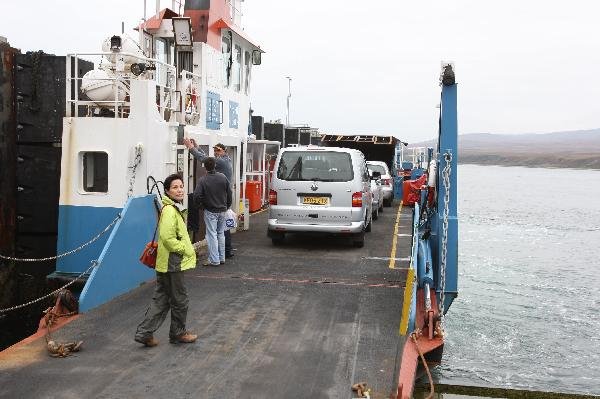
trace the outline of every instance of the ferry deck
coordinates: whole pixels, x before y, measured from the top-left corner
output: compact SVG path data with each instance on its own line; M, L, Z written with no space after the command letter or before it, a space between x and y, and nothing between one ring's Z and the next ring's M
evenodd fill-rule
M274 247L266 234L267 212L251 215L250 230L233 234L235 256L219 267L198 267L186 275L190 300L187 328L199 335L197 343L172 345L168 341L168 318L155 335L160 343L157 347L147 348L133 341L134 332L151 300L154 284L150 282L100 307L87 312L52 334L56 341L84 341L81 351L64 358L53 358L47 355L45 338L15 345L0 354L0 397L14 398L356 398L350 387L355 382L367 382L372 398L388 398L397 378L400 316L411 245L412 209L396 205L386 208L367 235L364 248L354 248L346 239L317 236L289 236L282 247Z

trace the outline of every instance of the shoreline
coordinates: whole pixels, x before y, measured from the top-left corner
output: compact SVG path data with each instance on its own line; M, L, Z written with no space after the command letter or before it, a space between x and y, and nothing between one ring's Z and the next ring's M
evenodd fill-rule
M491 162L487 163L485 162L469 161L465 161L459 160L458 165L468 165L489 166L512 167L540 168L545 169L561 169L584 170L593 170L600 171L600 167L596 168L590 167L572 166L543 164L536 164L514 163L495 163Z
M510 154L459 154L458 164L474 164L486 166L496 165L499 166L517 166L535 168L570 169L589 170L600 170L600 154L593 156L586 155L582 156L559 154L532 155L534 156Z

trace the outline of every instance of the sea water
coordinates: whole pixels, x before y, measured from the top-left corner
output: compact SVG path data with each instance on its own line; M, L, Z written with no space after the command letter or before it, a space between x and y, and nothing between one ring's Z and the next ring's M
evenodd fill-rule
M439 383L587 394L600 394L600 171L489 166L462 165L458 167L459 217L459 294L446 317L448 337L441 366L434 369L434 378Z

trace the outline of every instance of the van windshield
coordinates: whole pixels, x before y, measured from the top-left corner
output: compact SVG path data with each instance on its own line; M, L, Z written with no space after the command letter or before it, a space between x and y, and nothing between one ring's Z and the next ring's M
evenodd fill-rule
M340 182L351 181L354 176L350 153L326 151L321 152L303 151L287 151L282 154L277 173L277 177L282 180L295 181L319 181Z

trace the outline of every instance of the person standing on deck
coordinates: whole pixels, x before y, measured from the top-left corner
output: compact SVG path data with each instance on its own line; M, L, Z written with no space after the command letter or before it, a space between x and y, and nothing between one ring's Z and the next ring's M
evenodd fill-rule
M182 206L185 193L182 176L173 173L164 180L165 196L162 200L163 205L158 225L158 244L156 266L156 286L152 302L146 312L145 319L138 325L134 340L148 347L158 346L158 341L154 339L153 334L163 323L169 310L171 310L171 322L169 336L171 343L191 343L197 340L197 335L186 331L186 321L189 301L184 281L184 271L196 268L196 255L187 231L185 219L188 211Z
M194 201L204 209L204 218L206 229L206 238L208 250L208 260L204 262L204 266L218 266L225 263L225 239L224 234L226 213L232 202L232 195L229 181L223 173L216 172L215 167L216 161L214 157L209 157L204 160L204 165L208 173L199 180L194 193Z
M232 163L231 159L227 153L226 148L223 144L219 143L213 147L216 161L215 171L224 174L231 184L233 176ZM208 156L196 143L194 139L184 138L184 143L190 152L198 161L203 162ZM225 257L230 258L234 256L232 244L231 233L229 229L224 231L225 241Z

